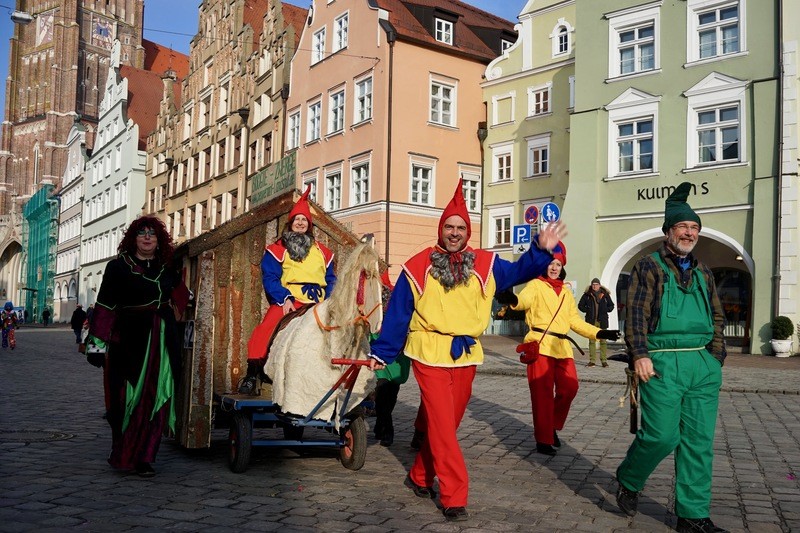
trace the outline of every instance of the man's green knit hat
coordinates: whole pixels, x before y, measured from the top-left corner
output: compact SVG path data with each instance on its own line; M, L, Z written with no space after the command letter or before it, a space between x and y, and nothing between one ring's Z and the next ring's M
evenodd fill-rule
M686 221L693 221L702 227L701 219L697 214L686 202L689 193L692 189L692 184L688 182L684 182L679 185L665 201L665 220L662 229L663 233L667 234L669 228L678 223Z

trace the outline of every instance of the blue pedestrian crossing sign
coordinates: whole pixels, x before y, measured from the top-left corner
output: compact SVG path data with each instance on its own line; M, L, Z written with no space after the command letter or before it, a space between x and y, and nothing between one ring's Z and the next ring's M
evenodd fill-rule
M514 253L519 254L523 253L530 248L532 233L530 225L525 224L523 225L514 225L512 228L512 244Z
M542 206L541 212L541 216L542 222L547 223L552 223L557 222L560 218L560 209L556 204L552 202L548 202Z

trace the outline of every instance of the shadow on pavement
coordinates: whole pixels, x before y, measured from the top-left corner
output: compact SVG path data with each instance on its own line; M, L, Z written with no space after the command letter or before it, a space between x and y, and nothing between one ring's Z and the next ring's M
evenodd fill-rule
M522 459L533 465L540 465L549 469L559 481L569 488L576 495L602 510L623 517L616 505L616 491L617 485L614 474L606 471L580 454L562 436L562 444L556 456L547 456L536 452L532 426L524 423L516 418L515 413L496 403L473 397L468 407L473 417L488 424L497 436L519 433L527 436L519 446L509 446L504 438L499 438L501 445ZM660 517L671 514L664 506L641 494L639 504L640 514ZM519 439L508 439L513 442ZM566 422L568 429L570 420Z

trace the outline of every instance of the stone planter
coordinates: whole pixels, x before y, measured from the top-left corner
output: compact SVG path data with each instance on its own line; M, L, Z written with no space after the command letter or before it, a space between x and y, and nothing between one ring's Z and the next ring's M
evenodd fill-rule
M792 339L772 339L771 344L775 357L788 357L792 355Z

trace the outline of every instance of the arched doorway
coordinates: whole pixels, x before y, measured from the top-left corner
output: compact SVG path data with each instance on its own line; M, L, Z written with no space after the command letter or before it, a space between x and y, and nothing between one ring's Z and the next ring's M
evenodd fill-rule
M710 267L715 276L715 282L723 301L723 287L725 292L723 307L727 304L730 312L726 311L726 339L730 345L749 346L753 300L752 291L752 278L754 271L754 262L742 245L728 235L709 227L703 227L700 239L694 251L695 255ZM619 245L610 257L602 273L602 279L617 281L617 295L623 307L619 314L610 314L609 319L609 328L618 329L625 316L625 289L627 285L627 276L638 259L658 249L665 238L660 228L652 228L631 237Z

